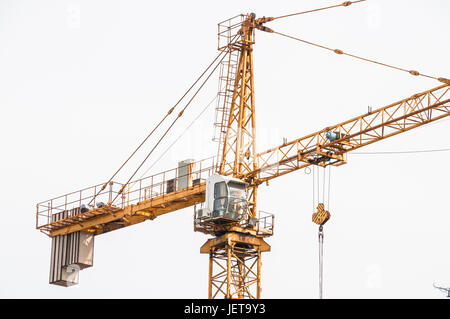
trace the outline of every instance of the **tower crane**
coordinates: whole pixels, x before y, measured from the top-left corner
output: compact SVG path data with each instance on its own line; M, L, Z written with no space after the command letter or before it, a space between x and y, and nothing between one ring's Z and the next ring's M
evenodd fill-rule
M270 251L270 245L264 240L274 234L274 215L257 210L258 186L273 179L310 166L317 167L339 166L347 163L346 153L441 119L450 115L450 81L442 77L435 77L364 58L275 31L265 24L275 20L315 11L349 6L366 0L344 2L333 6L275 17L256 17L254 13L236 16L218 24L219 54L130 157L138 150L161 124L173 115L174 111L190 92L194 93L144 160L148 158L174 124L183 114L199 91L214 72L220 66L219 104L216 119L218 149L217 156L196 162L189 160L180 162L177 168L139 179L132 180L142 163L126 183L112 181L117 172L106 182L38 203L36 214L36 228L53 239L49 283L68 286L78 283L78 272L92 265L93 244L95 236L143 222L194 205L194 230L211 236L200 249L200 253L209 254L208 298L261 298L261 253ZM403 71L415 76L423 76L440 81L441 85L413 95L340 123L330 125L317 131L258 153L256 149L256 129L253 48L256 30L274 34L343 55ZM313 217L313 221L322 226L329 218L329 213L319 203L318 212Z

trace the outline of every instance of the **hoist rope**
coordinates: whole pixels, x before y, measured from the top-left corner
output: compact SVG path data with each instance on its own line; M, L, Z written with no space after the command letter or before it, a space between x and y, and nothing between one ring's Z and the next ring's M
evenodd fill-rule
M92 203L101 191L103 191L106 187L121 170L128 162L154 133L179 104L193 88L206 73L210 69L223 53L223 51L221 51L208 66L200 75L176 103L173 107L169 109L169 110L161 120L152 130L139 145L132 153L122 164L119 168L94 196L90 201L88 205Z
M324 237L323 224L320 224L318 232L319 252L319 299L323 299L323 247ZM331 174L331 166L328 165L328 187L326 185L327 178L326 177L327 171L327 167L323 167L322 172L323 173L322 204L327 206L327 210L329 210L330 196ZM316 207L316 197L317 199L317 206L320 199L320 171L319 166L313 165L313 222L314 220L314 214ZM328 189L327 197L327 201L325 204L325 194L327 187ZM317 197L316 194L316 184L317 186Z
M319 299L322 299L323 297L323 243L324 239L323 226L321 225L320 224L318 233L319 245Z
M192 126L218 98L218 95L216 95L213 100L210 101L206 106L194 119L184 130L165 150L152 164L141 176L139 179L143 178L163 157L184 135ZM132 187L136 182L131 185Z
M331 177L331 166L328 166L328 196L327 205L327 209L329 212L330 202L330 193Z
M112 204L122 192L146 161L160 143L171 129L191 103L198 93L204 86L221 63L227 55L229 53L226 51L222 51L219 56L224 52L226 52L216 65L190 99L184 107L179 113L178 115L160 138L141 163L138 167L133 173L127 181L121 188L114 198L111 202Z
M331 187L331 167L332 166L328 165L322 169L322 194L320 194L321 190L320 185L320 168L316 165L312 165L313 179L313 185L312 189L313 193L313 213L317 207L316 207L319 203L321 196L322 198L322 202L325 206L326 203L326 209L329 210L330 195Z
M317 177L316 181L317 189L317 204L319 203L320 199L320 171L318 165L316 168Z
M349 6L354 3L363 2L367 0L359 0L357 1L347 1L340 4L331 6L314 9L306 11L299 12L285 15L276 17L273 18L273 20L289 17L293 16L298 15L315 12L324 10L332 8L341 7L341 6L345 7Z
M325 204L325 188L326 190L325 183L326 167L323 167L323 187L322 202L323 203Z
M358 59L363 61L372 63L401 71L406 72L414 76L420 76L437 80L440 82L447 84L450 84L450 80L446 78L432 76L420 73L415 70L409 70L380 62L362 57L352 54L347 53L339 49L333 49L326 46L308 41L292 36L279 32L273 30L271 32L300 42L320 48L333 52L339 55L344 55Z
M315 174L316 167L317 166L313 165L313 170L312 168L313 174L313 181L312 185L313 195L313 204L312 211L314 214L316 206L315 204L316 202L315 189L315 177L316 179Z

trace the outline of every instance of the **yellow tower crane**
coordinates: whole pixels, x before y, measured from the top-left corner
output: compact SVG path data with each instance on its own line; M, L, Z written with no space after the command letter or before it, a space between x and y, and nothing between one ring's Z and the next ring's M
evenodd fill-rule
M36 228L52 238L52 253L50 283L68 286L78 283L78 271L92 265L92 252L94 236L156 218L161 215L194 205L194 230L213 236L200 249L200 253L209 254L208 298L261 298L261 254L270 250L270 245L263 239L273 235L274 216L257 210L258 186L272 179L309 166L339 166L347 163L346 154L362 147L435 121L450 115L450 81L445 78L426 75L364 58L272 30L264 24L277 19L337 7L347 7L352 4L365 1L349 1L333 6L276 17L256 18L255 14L240 15L219 23L219 54L138 148L142 146L148 138L173 112L190 91L197 85L197 90L144 160L148 158L161 140L183 114L192 100L217 68L221 65L220 88L220 107L216 117L218 152L216 157L195 162L189 161L180 162L177 168L136 180L132 180L139 167L125 184L112 181L117 172L107 182L54 198L37 204ZM440 81L441 85L337 124L331 125L306 136L276 146L260 153L256 152L253 48L255 30L272 33L324 49L339 55L344 55L406 72L414 76L423 76ZM313 219L316 224L323 225L330 215L321 202Z

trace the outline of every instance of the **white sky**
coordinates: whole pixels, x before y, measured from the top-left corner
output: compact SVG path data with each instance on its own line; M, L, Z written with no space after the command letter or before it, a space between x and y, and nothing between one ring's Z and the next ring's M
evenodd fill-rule
M35 230L35 206L37 202L106 181L217 53L217 23L240 13L254 12L259 16L274 16L340 3L326 0L282 1L38 1L0 0L0 102L1 166L0 297L49 298L207 298L208 256L199 254L199 248L209 237L192 229L193 208L187 208L138 225L96 237L94 267L80 272L80 285L69 288L48 285L50 239ZM400 155L348 155L348 165L332 168L331 219L325 226L324 296L328 298L442 298L443 294L432 287L433 282L450 286L448 164L450 152ZM294 139L366 112L368 105L377 108L437 86L438 82L354 60L271 34L257 32L254 51L258 144L258 151L280 144L283 138ZM369 58L436 76L450 77L450 2L445 0L370 0L352 6L275 21L268 26L278 31ZM263 298L314 298L318 297L317 227L311 223L312 203L312 176L298 171L259 187L259 208L275 214L275 235L267 240L273 250L263 255L262 294ZM176 167L178 160L215 156L216 146L211 140L214 111L212 106L196 124L149 174ZM388 151L448 148L449 122L445 120L369 146L359 151ZM217 82L215 77L159 150L164 150L216 94ZM124 181L134 168L133 162L118 180Z

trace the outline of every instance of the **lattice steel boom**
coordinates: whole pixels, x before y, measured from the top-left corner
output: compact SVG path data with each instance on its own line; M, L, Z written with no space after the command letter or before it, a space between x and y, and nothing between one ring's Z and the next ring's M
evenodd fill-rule
M331 165L339 166L346 163L346 153L387 138L427 124L450 115L450 85L443 85L416 95L338 124L324 128L324 129L257 154L256 158L258 169L248 173L247 178L259 184L274 178L313 164L322 166Z

